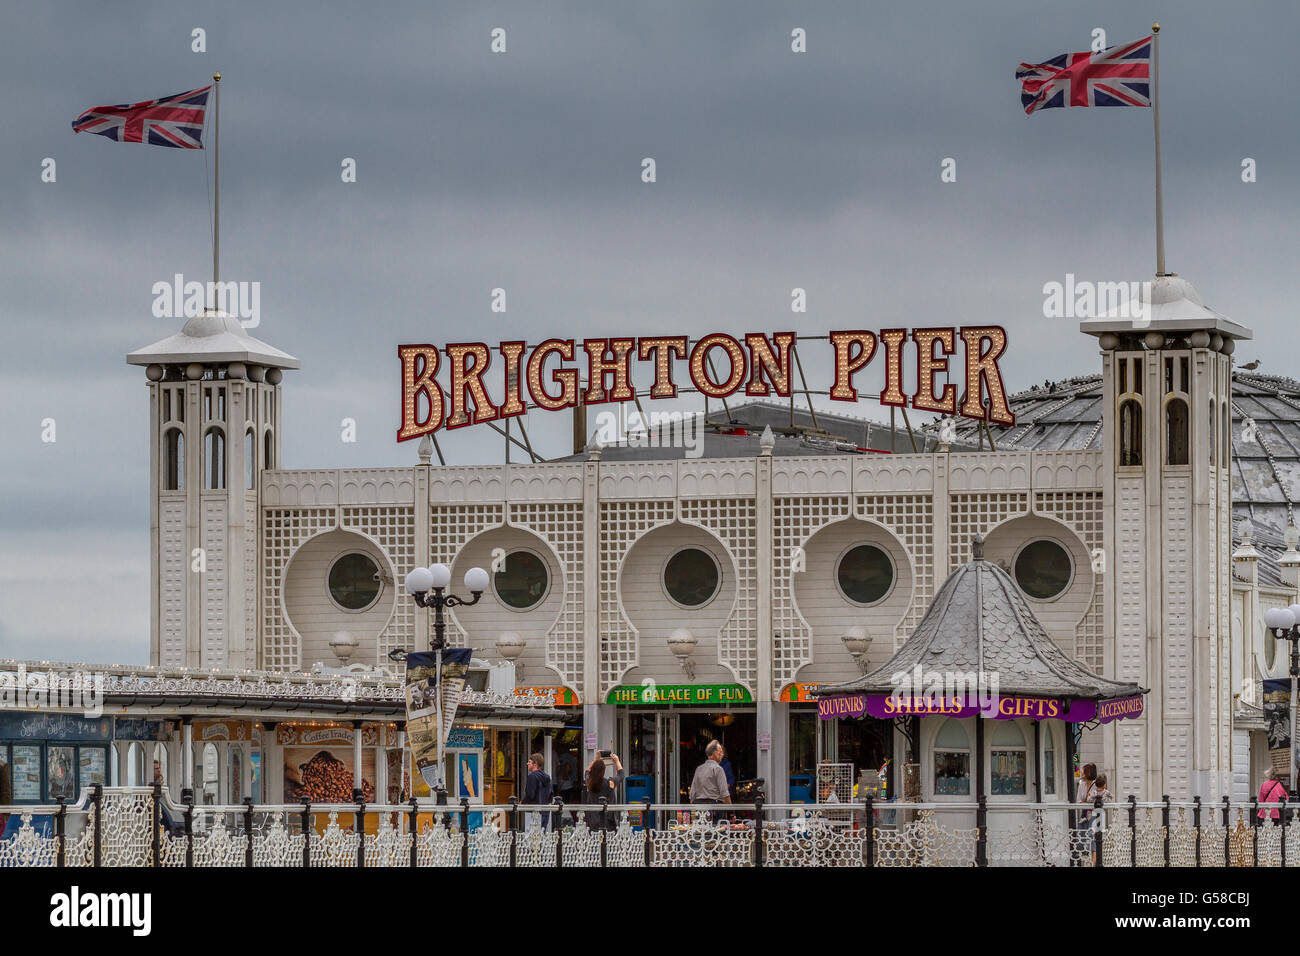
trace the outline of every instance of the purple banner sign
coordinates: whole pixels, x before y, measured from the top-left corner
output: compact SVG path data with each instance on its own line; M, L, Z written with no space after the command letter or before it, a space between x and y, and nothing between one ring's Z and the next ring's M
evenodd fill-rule
M1144 701L1143 695L1100 701L1019 696L1000 696L985 709L980 706L978 699L964 696L899 696L884 694L851 694L819 698L818 713L821 719L844 717L860 718L864 713L876 718L887 719L900 716L942 716L961 719L980 715L994 719L1032 718L1036 720L1055 719L1073 723L1080 723L1098 719L1103 723L1118 719L1139 717L1143 713Z

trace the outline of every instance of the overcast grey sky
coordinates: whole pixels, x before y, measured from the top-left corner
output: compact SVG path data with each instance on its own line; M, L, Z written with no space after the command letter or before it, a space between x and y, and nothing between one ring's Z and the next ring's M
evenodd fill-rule
M69 122L91 105L143 100L204 85L216 69L222 78L223 278L260 280L262 318L254 334L302 359L285 380L284 462L289 468L411 464L415 447L396 444L399 343L610 334L700 333L999 323L1013 336L1004 367L1009 387L1096 370L1095 346L1071 321L1042 319L1042 284L1063 278L1148 279L1154 269L1151 111L1145 109L1021 111L1015 65L1089 47L1095 27L1113 44L1140 38L1160 19L1168 265L1195 283L1208 304L1257 332L1238 357L1264 357L1263 371L1289 373L1297 356L1291 296L1299 206L1295 44L1300 18L1294 3L954 2L779 4L746 0L670 3L210 3L18 4L8 0L0 29L0 304L8 346L0 353L3 477L0 535L0 656L144 663L148 659L147 400L142 370L124 365L124 353L169 335L180 323L151 316L152 284L178 273L206 281L211 267L204 154L73 136ZM453 463L500 461L501 441L482 427L445 435L442 446ZM565 452L568 418L532 414L529 433L553 455ZM791 288L807 289L808 314L790 314ZM814 379L830 366L811 346L803 355ZM507 314L489 311L492 288L507 289ZM342 158L356 158L358 182L340 182ZM340 442L342 418L357 420L358 442ZM507 53L490 52L490 30L506 29ZM790 52L793 28L806 29L808 53ZM658 183L640 182L645 156L657 160ZM1241 182L1242 158L1257 160L1258 182ZM957 182L939 181L943 158L957 160ZM193 28L206 29L207 53L190 52ZM41 442L42 419L57 420L57 443ZM57 183L40 181L43 158L56 159ZM863 402L853 413L880 419L879 408Z

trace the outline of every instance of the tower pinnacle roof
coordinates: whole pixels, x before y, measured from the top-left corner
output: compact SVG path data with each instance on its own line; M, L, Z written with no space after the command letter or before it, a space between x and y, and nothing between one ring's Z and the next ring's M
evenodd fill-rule
M188 320L180 331L126 355L126 362L131 365L174 364L197 362L240 362L282 369L296 369L301 366L298 359L248 334L237 318L219 310L207 309Z

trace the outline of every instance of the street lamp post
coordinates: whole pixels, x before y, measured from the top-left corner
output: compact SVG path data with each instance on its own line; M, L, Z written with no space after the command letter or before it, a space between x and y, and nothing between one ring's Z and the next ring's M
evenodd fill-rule
M1296 718L1298 678L1300 678L1300 604L1294 604L1286 608L1271 608L1264 613L1264 623L1277 641L1287 641L1291 644L1289 669L1290 681L1290 692L1288 762L1288 790L1296 786Z
M441 695L441 654L446 645L444 608L460 606L471 606L478 603L489 582L487 571L475 566L464 575L464 586L472 595L468 600L446 592L451 582L451 570L444 564L435 564L427 568L418 567L409 572L405 579L405 588L419 607L434 609L434 635L430 642L430 650L435 652L435 688L437 696L436 716L437 726L437 767L435 777L436 805L447 805L444 772L445 768L443 718Z

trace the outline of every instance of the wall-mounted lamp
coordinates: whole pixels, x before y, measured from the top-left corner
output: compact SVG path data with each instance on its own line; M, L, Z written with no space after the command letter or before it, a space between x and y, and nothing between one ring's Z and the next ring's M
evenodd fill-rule
M495 647L502 659L511 662L514 666L516 680L522 679L524 671L524 664L521 658L528 642L516 632L508 631L502 633L495 643Z
M861 626L854 626L847 629L841 637L842 644L856 662L862 675L867 673L869 664L867 654L871 640L866 628Z
M692 655L698 641L691 632L683 627L673 631L666 640L670 650L677 659L689 679L694 680L695 676L695 666Z

